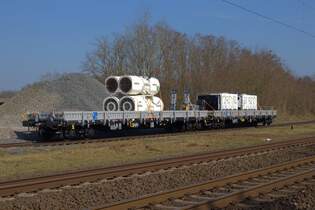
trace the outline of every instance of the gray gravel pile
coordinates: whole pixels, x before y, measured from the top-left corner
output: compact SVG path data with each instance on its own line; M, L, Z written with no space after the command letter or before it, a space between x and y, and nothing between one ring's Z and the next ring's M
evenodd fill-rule
M5 104L0 107L0 126L5 127L21 126L22 114L28 111L32 112L37 111L70 111L85 110L89 111L94 110L102 110L102 102L106 95L104 85L95 79L89 76L82 74L76 73L74 74L66 74L56 79L43 81L35 83L24 88L13 97Z
M118 178L111 180L104 180L94 183L86 183L76 186L67 186L61 189L44 191L38 193L21 195L11 200L0 200L0 205L3 210L16 209L85 209L94 206L99 206L127 199L137 198L142 196L167 190L172 190L177 188L207 181L213 179L263 167L271 166L271 165L304 157L315 153L315 147L306 147L260 154L260 155L229 159L217 161L213 161L203 165L195 165L178 169L163 171L124 178Z

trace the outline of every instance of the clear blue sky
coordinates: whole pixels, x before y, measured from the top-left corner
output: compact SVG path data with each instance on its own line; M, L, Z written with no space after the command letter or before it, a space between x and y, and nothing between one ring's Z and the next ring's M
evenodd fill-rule
M271 49L277 53L289 67L298 75L310 75L315 73L315 39L250 14L226 4L219 0L155 0L113 1L97 0L26 0L0 0L0 90L11 89L18 89L27 84L35 81L48 72L73 72L80 71L81 64L86 53L94 48L93 44L96 38L103 36L111 37L114 33L121 32L127 27L137 21L147 10L151 13L151 22L164 21L177 30L189 34L199 32L205 34L210 33L217 36L221 35L240 42L244 46L254 49L265 48ZM315 2L311 0L231 0L246 7L308 31L315 34Z

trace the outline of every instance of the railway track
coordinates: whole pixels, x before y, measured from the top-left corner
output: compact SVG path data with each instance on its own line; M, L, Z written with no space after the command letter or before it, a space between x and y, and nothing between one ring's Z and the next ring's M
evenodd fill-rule
M177 168L194 164L199 164L215 160L225 159L250 155L279 150L299 147L313 145L315 144L315 137L280 142L241 148L232 150L228 150L198 154L194 155L147 162L111 167L77 171L60 174L16 180L4 182L0 182L0 197L12 196L19 193L26 192L35 192L41 190L41 189L56 188L67 185L74 185L86 182L93 182L104 179L111 179L117 177L126 177L131 175L157 171L163 169Z
M76 144L80 144L99 143L112 141L123 140L132 140L142 138L165 137L177 136L182 135L180 136L185 136L193 134L196 134L196 131L186 131L188 132L168 133L157 133L153 134L137 135L126 136L110 137L97 139L69 140L58 141L40 142L28 142L14 143L10 143L0 144L0 148L23 147L35 147L54 146L71 145ZM297 122L283 123L271 125L270 127L280 127L296 125L302 125L315 123L315 121L306 121L302 122ZM242 127L240 128L233 128L221 129L220 132L224 132L234 130L246 129L250 129L254 127ZM197 131L199 135L200 134L218 132L218 130L204 130L202 131ZM260 126L257 128L265 128L267 127Z
M103 207L93 208L96 210L108 210L137 209L199 209L197 210L213 208L213 207L222 208L231 204L235 204L240 202L247 198L254 198L261 194L271 193L288 185L296 184L299 182L304 182L308 180L315 181L315 156L311 156L303 159L288 162L261 169L255 170L210 181L204 183L178 189L171 191L160 193L133 200L126 201Z

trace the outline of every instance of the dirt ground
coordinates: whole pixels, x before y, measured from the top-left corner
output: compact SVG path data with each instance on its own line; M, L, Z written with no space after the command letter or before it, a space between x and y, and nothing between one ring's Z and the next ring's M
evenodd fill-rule
M12 199L2 199L0 204L2 210L12 209L82 209L94 206L103 205L118 201L125 199L130 199L149 194L172 189L206 181L217 178L233 174L268 166L282 162L300 158L315 154L315 146L310 147L294 148L289 150L285 150L262 154L217 161L212 161L202 165L195 165L183 167L179 169L162 170L157 172L131 176L124 178L118 178L110 180L103 180L93 183L85 183L75 186L66 186L57 190L44 190L35 194L30 193L22 194Z
M273 142L309 136L315 136L315 124L309 125L297 126L292 130L288 127L258 128L254 128L239 130L220 131L207 133L195 133L185 134L177 136L146 138L127 141L118 141L81 145L52 146L42 147L11 148L5 149L0 149L0 180L12 179L33 176L40 176L51 173L90 168L111 166L116 165L160 159L165 158L219 150L230 149L247 146L264 144L268 143L265 139L272 139L268 142Z

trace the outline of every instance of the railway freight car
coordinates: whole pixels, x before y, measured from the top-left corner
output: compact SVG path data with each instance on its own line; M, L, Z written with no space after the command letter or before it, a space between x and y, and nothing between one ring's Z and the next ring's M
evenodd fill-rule
M112 95L105 99L103 105L104 111L78 111L48 112L28 113L25 120L23 122L23 126L34 127L43 138L48 138L52 136L59 135L66 138L68 136L87 136L91 137L97 130L107 131L146 128L162 128L174 131L180 131L192 129L202 129L221 128L243 126L270 125L276 116L276 111L272 109L257 109L257 96L244 94L220 93L214 93L197 96L197 106L188 106L194 109L178 110L164 110L164 105L162 100L155 96L160 90L160 83L156 78L152 78L133 76L111 76L105 80L106 91Z
M259 124L266 125L270 125L276 116L276 110L268 110L193 110L183 111L179 110L174 111L168 110L156 112L124 111L76 111L56 112L46 113L42 112L36 113L28 113L26 118L23 122L23 126L31 127L35 127L41 137L46 138L56 135L61 135L65 138L69 135L83 136L92 137L95 130L109 131L114 130L121 130L143 128L164 128L173 131L180 131L192 129L205 129L246 126L255 126Z

